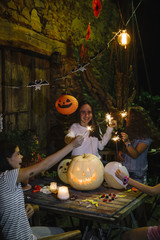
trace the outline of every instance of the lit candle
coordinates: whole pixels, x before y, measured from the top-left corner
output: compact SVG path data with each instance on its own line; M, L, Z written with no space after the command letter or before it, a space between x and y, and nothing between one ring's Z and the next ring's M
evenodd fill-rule
M69 197L69 191L67 186L63 186L58 188L58 193L57 197L61 200L67 200Z
M51 182L50 185L50 190L52 193L56 193L57 191L57 183L55 182Z

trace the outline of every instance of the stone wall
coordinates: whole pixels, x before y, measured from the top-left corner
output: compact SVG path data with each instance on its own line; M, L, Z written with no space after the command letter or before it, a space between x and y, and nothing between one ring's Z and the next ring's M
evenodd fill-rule
M27 41L29 49L31 49L32 41L37 41L37 45L33 42L36 51L42 52L41 48L45 50L46 46L46 54L51 55L51 53L57 51L65 54L65 44L71 43L78 48L82 43L86 43L85 38L89 21L91 24L91 35L88 43L90 51L95 53L104 47L107 41L112 35L113 31L117 30L117 21L118 15L116 5L110 0L103 1L102 12L97 20L94 16L92 6L92 1L80 0L82 1L70 0L20 0L0 0L0 14L1 30L0 43L7 44L11 43L14 45L14 40L18 41L18 39L14 39L11 35L15 35L19 32L19 45L23 44L27 48ZM3 32L10 32L5 39L6 34L3 39ZM16 34L11 31L12 29L16 31ZM23 37L24 33L26 36L25 40ZM4 43L4 39L8 42L9 43ZM5 26L5 31L3 27L3 23ZM47 48L47 40L49 45ZM44 47L44 42L46 43Z
M73 95L79 100L86 94L84 82L81 79L82 75L78 74L69 74L67 78L62 77L71 72L71 70L77 66L80 60L80 50L82 43L87 48L89 57L93 56L106 47L107 43L113 36L113 32L117 31L117 23L119 19L119 14L115 3L111 0L102 1L102 9L99 17L95 18L92 7L92 1L80 0L0 0L0 46L4 46L32 51L34 53L39 53L48 56L50 61L50 78L48 80L50 84L50 129L46 137L48 138L49 146L51 153L56 144L56 149L64 145L64 135L67 128L73 120L73 116L64 116L59 114L55 109L55 101L61 94L66 93ZM107 86L108 77L107 67L110 57L110 49L105 54L102 59L99 58L92 63L93 71L95 74L97 81L103 86ZM91 27L91 34L88 42L86 39L87 28L90 21Z

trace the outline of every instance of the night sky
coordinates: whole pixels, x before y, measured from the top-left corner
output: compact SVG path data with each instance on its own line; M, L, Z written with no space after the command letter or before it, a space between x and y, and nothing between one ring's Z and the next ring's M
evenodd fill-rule
M158 23L159 25L159 8L156 1L148 0L143 0L141 4L136 13L142 42L146 63L149 79L152 95L160 95L159 86L159 72L160 68L159 63L159 58L160 42L158 30L159 28ZM146 73L145 71L141 48L139 46L138 55L138 77L140 86L142 89L142 87L149 92L149 87L147 83Z

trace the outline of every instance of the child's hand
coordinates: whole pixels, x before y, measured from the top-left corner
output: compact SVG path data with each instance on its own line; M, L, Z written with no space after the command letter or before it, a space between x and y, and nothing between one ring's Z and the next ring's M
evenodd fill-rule
M117 121L116 120L112 120L110 124L108 125L113 128L116 127L117 127Z
M128 140L129 141L128 135L126 133L122 132L121 131L122 140L125 144Z
M120 169L117 169L115 173L115 176L121 180L123 180L124 177L126 177L126 173L125 175Z

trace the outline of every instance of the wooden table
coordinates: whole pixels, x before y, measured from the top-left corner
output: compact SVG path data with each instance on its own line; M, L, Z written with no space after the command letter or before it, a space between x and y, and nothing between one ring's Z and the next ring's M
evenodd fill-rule
M105 187L102 184L98 189L90 191L78 191L73 189L69 187L70 196L74 196L78 197L74 200L69 199L69 200L64 201L57 199L56 194L45 194L41 192L37 192L33 193L33 189L28 191L24 192L26 201L33 204L38 204L42 208L60 214L72 216L85 220L94 221L101 223L106 223L110 225L118 225L127 215L131 214L133 220L134 220L133 216L133 212L136 208L142 204L147 197L147 195L138 191L137 192L131 191L110 189ZM33 187L38 184L42 186L46 185L50 185L50 183L54 179L35 179L31 184ZM86 239L84 235L82 239ZM86 233L83 234L86 235Z

